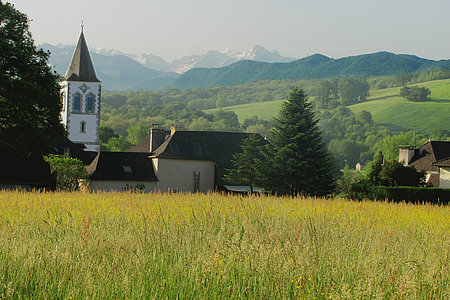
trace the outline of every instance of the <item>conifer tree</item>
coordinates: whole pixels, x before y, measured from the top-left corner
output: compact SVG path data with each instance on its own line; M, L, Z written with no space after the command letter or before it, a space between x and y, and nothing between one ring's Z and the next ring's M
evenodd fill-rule
M290 94L289 98L282 105L279 116L275 119L275 123L272 132L272 150L270 155L271 161L269 165L271 168L271 174L272 190L282 193L286 193L294 196L300 194L305 195L322 196L330 194L334 190L335 184L334 179L332 174L333 166L330 155L321 139L321 135L310 104L303 90L295 87Z
M261 171L264 167L264 163L263 146L264 142L261 136L257 134L251 134L241 142L241 152L236 153L233 157L232 162L235 168L227 170L227 174L224 175L224 180L230 184L241 185L250 185L250 192L253 193L253 186L261 184L263 179Z

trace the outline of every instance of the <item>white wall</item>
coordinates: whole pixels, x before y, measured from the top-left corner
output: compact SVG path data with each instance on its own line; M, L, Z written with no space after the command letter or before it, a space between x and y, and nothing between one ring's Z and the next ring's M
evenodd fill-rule
M155 172L158 179L157 185L157 189L162 192L170 191L183 192L194 192L194 172L200 173L199 191L204 193L214 190L215 164L211 161L188 160L180 159L152 158Z
M440 167L439 188L450 188L450 167Z
M123 191L126 186L126 184L128 184L132 186L136 186L136 184L141 184L145 185L145 187L144 192L148 193L153 192L157 190L156 182L144 182L128 181L130 182L124 181L98 181L94 180L96 181L91 181L91 186L93 191Z

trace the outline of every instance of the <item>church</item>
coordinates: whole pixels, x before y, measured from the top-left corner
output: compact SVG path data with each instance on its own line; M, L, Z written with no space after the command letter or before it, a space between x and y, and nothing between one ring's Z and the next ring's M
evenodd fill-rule
M83 161L90 176L92 191L119 191L138 188L144 192L205 192L227 189L222 179L226 170L234 167L232 161L234 154L240 151L240 143L250 134L231 132L206 132L184 131L174 127L169 130L154 128L149 129L149 135L137 145L124 152L102 152L99 137L101 102L101 82L96 75L82 27L82 30L67 71L61 84L61 99L63 103L62 116L62 121L67 131L69 140L83 148L82 153L67 153L70 155L79 158Z

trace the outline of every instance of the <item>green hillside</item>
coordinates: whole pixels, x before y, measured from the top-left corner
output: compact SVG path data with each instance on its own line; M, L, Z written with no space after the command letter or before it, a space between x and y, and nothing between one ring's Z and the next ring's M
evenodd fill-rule
M450 129L450 79L423 82L416 86L427 87L431 90L431 100L427 102L416 103L407 101L398 96L401 87L394 88L375 90L370 91L369 101L362 103L350 106L353 112L359 112L363 110L371 112L374 120L376 123L385 125L394 131L399 131L412 129L416 124L418 131L428 132L434 129ZM241 122L247 118L255 115L264 120L271 120L278 112L282 101L271 101L269 102L262 102L239 105L222 108L224 110L234 111ZM210 112L216 110L215 109L205 111Z
M365 78L376 76L383 76L409 73L432 69L450 69L450 60L435 61L421 58L411 55L399 55L387 52L379 52L377 53L367 54L336 59L317 54L288 63L267 63L255 61L240 61L228 66L220 68L194 68L177 77L169 87L181 89L187 89L195 87L199 87L204 88L216 86L229 86L259 80L313 79L328 78L358 77Z

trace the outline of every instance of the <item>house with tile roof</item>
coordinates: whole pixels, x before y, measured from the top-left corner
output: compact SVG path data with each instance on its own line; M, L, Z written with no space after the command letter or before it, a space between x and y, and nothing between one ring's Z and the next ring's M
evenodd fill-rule
M154 171L151 159L148 158L148 154L144 153L122 152L99 152L91 163L86 167L90 180L91 186L93 191L122 191L139 187L138 189L143 192L152 192L157 190L157 184L158 180Z
M450 141L429 141L416 149L410 146L401 146L399 152L399 161L408 166L412 166L421 171L425 171L426 175L426 186L433 187L450 188Z
M191 131L183 131L178 128L172 127L170 132L158 129L151 130L149 136L143 140L137 145L126 151L133 152L145 152L152 161L156 175L158 179L157 186L157 190L162 191L170 190L175 191L207 192L223 188L225 184L222 179L227 169L234 168L232 161L234 154L239 152L242 140L248 137L249 133L225 132Z

